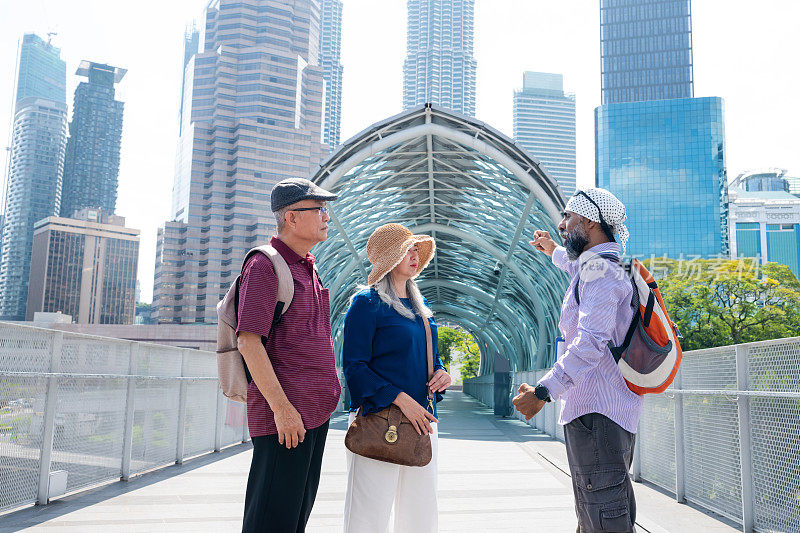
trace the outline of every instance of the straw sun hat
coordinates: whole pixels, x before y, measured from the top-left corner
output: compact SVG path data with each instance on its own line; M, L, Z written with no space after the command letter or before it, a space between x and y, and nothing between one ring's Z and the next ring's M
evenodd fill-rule
M381 226L374 231L368 240L366 249L368 258L373 267L367 279L367 284L371 286L379 281L402 261L411 247L417 244L419 252L419 263L414 278L418 276L431 260L435 251L435 243L433 237L426 235L415 235L403 225L395 223L389 223Z

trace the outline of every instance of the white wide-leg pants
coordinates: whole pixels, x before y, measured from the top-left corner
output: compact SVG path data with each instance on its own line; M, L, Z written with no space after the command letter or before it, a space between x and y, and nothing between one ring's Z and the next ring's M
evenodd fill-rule
M378 533L387 532L391 513L394 506L394 533L435 533L438 528L437 471L438 439L438 424L432 423L433 431L431 435L432 461L424 467L415 467L396 465L363 457L346 450L348 469L347 490L345 500L344 523L344 533ZM350 413L349 424L355 417L355 413Z

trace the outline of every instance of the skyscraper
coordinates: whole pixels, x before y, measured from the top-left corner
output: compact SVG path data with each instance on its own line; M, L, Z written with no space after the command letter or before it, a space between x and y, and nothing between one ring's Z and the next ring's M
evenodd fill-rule
M693 77L691 0L600 0L601 34L601 95L603 104L693 97Z
M207 6L197 53L187 55L184 74L184 88L171 220L158 230L154 301L159 322L195 323L216 322L216 304L238 273L246 250L267 240L275 230L275 221L269 209L269 197L273 184L288 177L310 177L331 148L323 142L323 69L319 66L320 16L318 0L245 0L235 3L216 0ZM190 32L186 49L193 46Z
M626 206L630 236L626 252L633 256L678 258L695 256L708 257L728 254L728 195L725 158L724 115L722 98L708 97L604 105L595 109L597 186L611 190Z
M139 244L139 231L125 227L125 219L98 209L84 208L69 218L49 217L38 222L35 229L26 318L32 321L36 312L60 312L72 316L74 321L81 324L130 324L134 323L136 280Z
M0 320L23 320L25 315L34 223L43 218L57 214L60 206L66 136L66 64L60 58L60 50L32 33L23 37L20 50L16 96L14 106L10 157L4 198L5 214L2 241L2 259L0 263Z
M191 100L184 102L187 96L191 97L191 90L187 91L187 81L191 83L193 76L186 77L187 70L186 68L189 62L199 50L199 45L200 33L194 24L187 29L184 35L184 61L183 61L181 90L179 108L179 127L184 124L184 112L190 113L191 109ZM183 133L179 130L179 136Z
M468 116L474 116L476 105L476 79L477 63L473 57L474 23L474 0L408 0L407 54L404 64L403 108L407 109L425 103L434 103Z
M548 173L556 179L564 196L568 199L576 190L576 135L575 96L564 94L562 74L526 72L523 75L523 90L515 91L513 100L514 138L518 143L543 164Z
M627 253L635 256L712 257L729 254L728 210L729 206L725 152L724 103L720 97L693 98L693 85L691 9L690 0L601 0L601 45L602 105L595 110L596 184L609 189L626 205L630 234Z
M82 60L76 74L89 80L78 84L74 95L73 116L69 126L69 139L67 144L60 213L62 217L69 218L76 211L87 207L100 208L110 213L114 212L116 205L123 112L124 103L115 100L115 84L122 80L127 70L111 66Z
M341 64L341 42L342 0L322 0L321 15L320 50L320 62L325 82L324 133L324 142L334 149L340 141L341 105L343 68Z
M34 34L25 34L22 39L18 66L17 70L18 74L17 87L15 101L30 97L43 98L66 104L66 64L60 57L60 49L53 46Z

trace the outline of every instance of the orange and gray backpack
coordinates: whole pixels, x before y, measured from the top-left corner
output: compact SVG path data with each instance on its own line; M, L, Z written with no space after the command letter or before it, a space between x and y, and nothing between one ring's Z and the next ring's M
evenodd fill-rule
M242 355L238 348L237 328L240 274L231 285L225 296L217 305L218 323L217 354L219 386L225 396L237 402L246 402L247 391L251 378ZM278 279L277 301L272 326L277 326L292 301L294 293L293 277L287 263L277 250L268 244L249 250L243 261L242 269L252 255L256 253L262 253L270 259Z
M609 348L630 390L639 395L650 393L661 393L672 383L679 368L682 358L682 352L679 340L681 336L676 326L670 319L656 282L653 277L640 261L634 259L629 263L620 264L630 278L633 289L631 305L634 310L633 318L621 346L615 346L609 341ZM619 264L619 258L613 254L598 254L604 258ZM576 282L574 292L575 300L580 304L578 286Z

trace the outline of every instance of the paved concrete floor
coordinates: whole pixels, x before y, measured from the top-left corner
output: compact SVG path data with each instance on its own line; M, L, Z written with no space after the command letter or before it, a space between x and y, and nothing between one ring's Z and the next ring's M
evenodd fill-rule
M563 445L517 420L495 418L489 410L462 393L451 391L440 409L440 453L439 460L440 532L574 532L576 525ZM223 533L239 531L251 446L244 444L144 475L126 483L116 483L69 497L46 506L26 509L0 518L0 533L32 529L48 532L109 532L182 531ZM328 439L319 494L307 531L317 533L341 531L346 468L343 440L347 415L336 413ZM639 529L651 533L678 532L733 532L734 528L641 484L636 484Z

